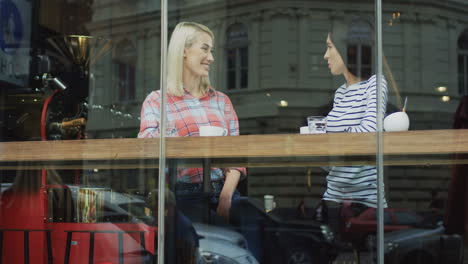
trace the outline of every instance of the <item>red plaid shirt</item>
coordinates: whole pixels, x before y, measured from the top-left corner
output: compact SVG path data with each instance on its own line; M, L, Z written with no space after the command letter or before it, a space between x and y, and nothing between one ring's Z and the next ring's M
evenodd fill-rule
M207 94L199 98L193 96L187 92L181 97L175 96L168 94L167 98L166 111L167 116L165 134L168 137L191 136L199 136L199 126L218 126L227 129L229 136L235 136L239 135L239 124L237 116L230 100L228 96L220 92L210 88ZM141 112L141 118L139 138L148 138L159 137L161 133L160 128L160 120L161 90L152 92L148 95L143 104ZM185 182L197 183L202 182L203 174L202 168L178 168L178 181ZM224 178L224 174L222 170L218 168L213 168L211 172L211 180L219 180ZM240 171L242 176L246 175L246 168L232 168Z

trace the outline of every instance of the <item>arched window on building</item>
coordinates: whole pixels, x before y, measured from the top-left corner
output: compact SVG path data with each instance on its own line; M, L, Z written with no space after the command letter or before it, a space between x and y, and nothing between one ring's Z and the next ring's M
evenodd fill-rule
M459 93L461 95L468 95L468 29L466 29L461 35L458 40L458 73Z
M236 23L229 27L226 33L226 66L227 73L226 77L227 83L227 88L231 90L234 89L243 89L248 87L248 33L245 25L240 23Z
M373 39L372 28L370 24L366 21L360 19L351 22L347 36L347 64L350 72L356 75L364 78L371 75L372 69L372 45Z
M114 52L113 61L114 70L114 74L116 82L116 88L118 92L118 101L131 101L135 99L135 77L136 71L137 53L135 48L133 44L128 40L122 40L117 46Z

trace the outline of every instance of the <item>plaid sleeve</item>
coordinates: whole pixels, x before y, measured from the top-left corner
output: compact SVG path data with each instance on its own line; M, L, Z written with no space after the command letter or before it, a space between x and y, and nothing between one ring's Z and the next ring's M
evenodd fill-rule
M148 138L159 137L160 135L159 125L160 121L160 99L161 99L159 91L153 92L147 97L143 103L141 111L140 122L140 130L137 138Z
M235 136L239 135L239 123L237 115L234 109L231 101L227 95L225 95L224 98L224 114L226 122L228 126L229 134L231 136Z
M225 107L224 112L225 110L225 115L226 123L228 124L229 128L229 135L232 136L237 136L240 134L239 131L239 123L237 115L234 109L231 101L227 95L225 95L225 101L224 103ZM244 167L237 167L235 168L231 168L229 169L234 169L239 171L241 174L241 179L244 179L246 176L246 168Z

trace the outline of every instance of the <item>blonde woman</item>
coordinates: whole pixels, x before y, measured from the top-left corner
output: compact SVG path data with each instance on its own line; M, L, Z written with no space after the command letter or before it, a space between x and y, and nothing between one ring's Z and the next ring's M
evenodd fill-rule
M210 85L209 76L211 65L214 61L213 52L214 35L210 29L203 25L191 22L181 22L175 28L170 40L168 49L167 92L167 121L165 131L161 131L160 119L161 91L154 91L147 97L142 106L140 130L138 137L143 138L158 137L162 135L173 137L200 136L199 130L201 126L216 126L226 129L229 136L239 136L239 124L237 115L228 96L216 90ZM255 213L255 210L247 209L236 188L240 179L246 176L246 168L212 168L211 173L211 180L213 191L210 200L210 205L218 216L225 218L235 225L241 225L241 231L248 229L242 227L243 223L250 222L244 219ZM177 198L177 207L192 220L197 222L200 218L201 207L206 206L203 194L203 168L179 168L177 172L176 194ZM249 246L255 246L258 241L252 241L251 235L243 232L249 242ZM255 234L257 239L259 234Z
M142 108L139 138L158 137L162 134L173 137L199 136L199 126L217 126L227 129L228 135L233 136L239 135L238 119L231 102L227 96L211 87L209 80L210 67L214 60L212 53L214 35L207 27L200 24L188 22L180 22L175 29L170 40L168 51L167 112L167 128L163 134L160 130L160 116L161 90L153 91L145 100ZM232 198L241 176L245 175L245 168L234 168L225 170L217 169L212 169L211 178L214 191L219 198L216 214L228 218ZM202 186L203 172L201 168L186 168L178 171L178 187L181 192L201 191Z

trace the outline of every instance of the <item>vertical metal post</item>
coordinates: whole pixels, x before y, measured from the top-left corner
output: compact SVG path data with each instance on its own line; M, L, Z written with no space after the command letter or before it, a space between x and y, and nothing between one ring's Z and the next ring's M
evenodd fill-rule
M67 237L65 253L65 257L64 264L69 264L71 242L72 236L72 231L66 231L67 233Z
M140 244L142 249L141 253L142 261L141 263L145 263L146 259L146 253L145 255L146 249L145 237L145 233L146 232L142 231L140 233L139 231Z
M46 233L47 248L48 256L48 264L53 264L53 257L52 248L51 231L49 230L47 230ZM1 264L1 260L0 263Z
M159 161L158 199L158 242L157 246L158 250L158 263L163 264L165 258L164 254L165 222L165 191L166 183L165 172L166 168L165 151L165 141L166 121L166 102L167 98L166 94L167 64L167 41L168 32L167 12L168 14L167 5L167 0L161 0L161 53L160 76L161 106L160 131L162 131L160 134Z
M88 262L89 264L93 264L94 262L94 248L95 234L92 230L89 235L90 235L89 251L89 255L88 257L89 261Z
M124 249L123 240L123 232L119 232L118 235L118 246L119 260L119 264L124 264L124 252L123 247Z
M0 264L2 264L3 254L3 231L0 231Z
M384 212L383 208L384 200L384 189L383 144L383 117L384 113L382 113L383 100L382 91L383 72L382 65L383 48L382 41L382 0L375 0L375 28L376 58L377 92L377 150L376 157L378 174L377 189L378 200L377 201L377 213L378 217L377 230L377 263L384 263L383 245L384 227Z
M210 196L212 192L211 177L211 159L207 158L203 158L203 193L207 200L206 205L206 210L205 214L206 220L208 224L212 224L211 213L209 202Z
M29 264L29 232L30 231L24 230L24 264Z

